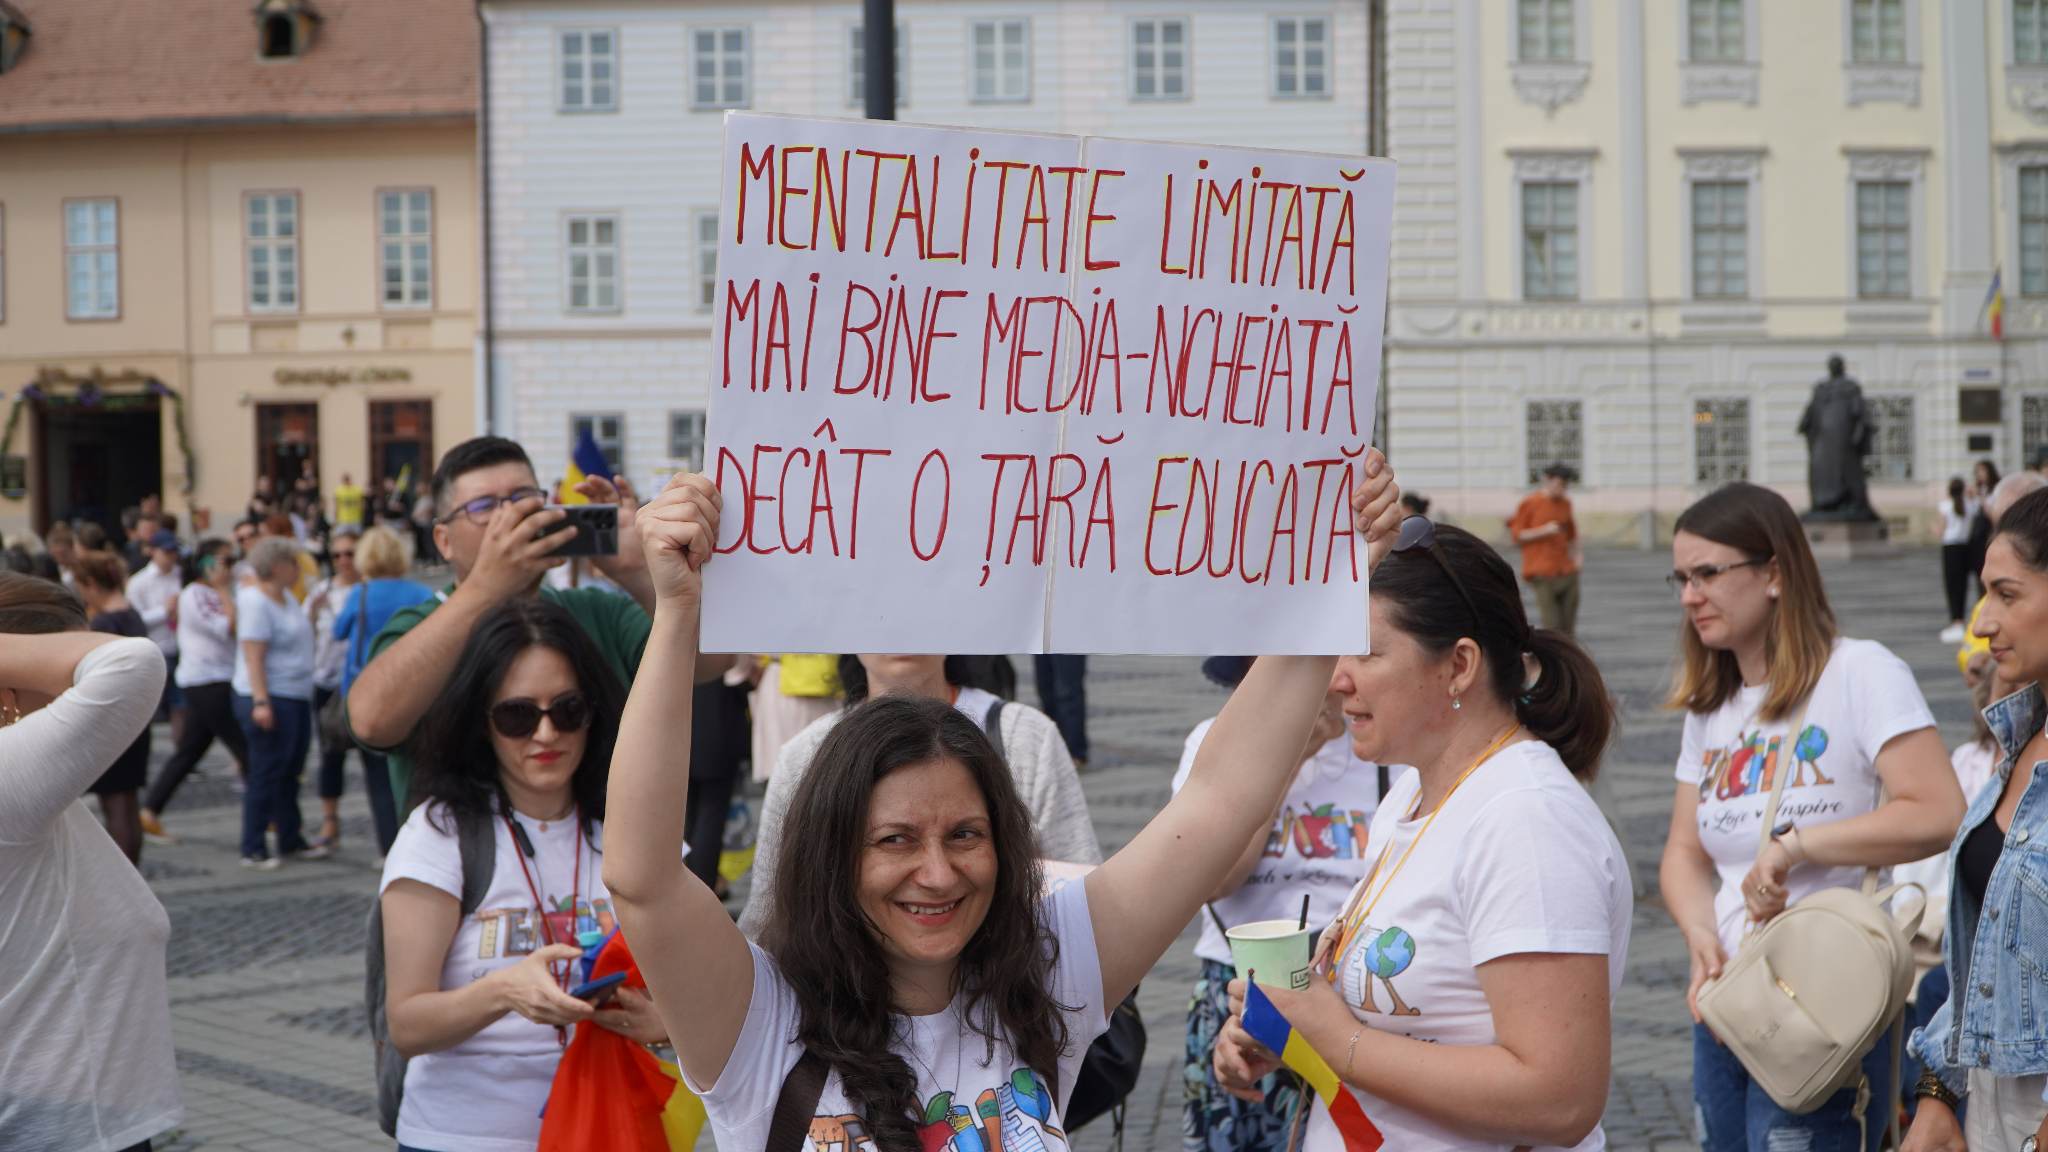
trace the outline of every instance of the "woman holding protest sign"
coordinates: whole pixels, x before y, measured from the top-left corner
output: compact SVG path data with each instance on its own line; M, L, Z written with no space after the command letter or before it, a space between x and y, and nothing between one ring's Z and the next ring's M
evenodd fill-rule
M1040 710L1002 698L975 684L968 658L959 656L868 654L841 657L837 674L849 710L874 697L901 694L948 702L985 731L996 745L1029 812L1040 851L1046 859L1093 866L1103 859L1075 765L1055 723ZM763 801L750 898L740 920L741 928L756 939L774 914L778 856L792 796L797 794L818 750L847 711L842 709L817 720L784 744Z
M715 896L680 865L677 848L688 786L668 750L687 744L704 564L716 539L720 494L705 477L678 477L643 513L642 527L658 601L646 659L669 674L640 678L628 702L611 778L606 879L691 1085L700 1091L721 1147L766 1147L779 1115L796 1120L817 1150L862 1134L880 1148L918 1147L921 1128L994 1128L1007 1148L1063 1134L1061 1118L1087 1045L1108 1026L1107 1015L1171 944L1281 797L1333 669L1327 657L1261 659L1217 721L1184 788L1126 847L1083 879L1043 892L1036 840L1014 780L980 726L945 701L894 694L849 710L820 745L786 823L803 834L782 844L774 911L757 946L734 928ZM1397 492L1382 457L1371 452L1353 504L1356 524L1381 546L1391 542Z
M1305 1149L1336 1152L1370 1129L1404 1152L1600 1147L1610 1065L1610 1007L1625 967L1633 891L1622 847L1580 782L1593 776L1614 722L1613 705L1591 657L1561 633L1529 626L1513 570L1492 548L1467 532L1411 515L1371 580L1371 652L1340 660L1334 681L1360 758L1415 765L1391 789L1372 821L1373 865L1321 939L1316 971L1303 991L1259 981L1258 1011L1247 1017L1245 981L1231 983L1234 1015L1215 1048L1216 1075L1224 1087L1257 1097L1257 1081L1280 1066L1279 1051L1309 1048L1335 1082L1306 1125ZM1294 1068L1311 1058L1295 1050Z

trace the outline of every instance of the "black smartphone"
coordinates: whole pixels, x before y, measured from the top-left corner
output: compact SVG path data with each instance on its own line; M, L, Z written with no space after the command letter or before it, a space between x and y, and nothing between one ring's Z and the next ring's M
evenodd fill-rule
M618 509L616 505L583 504L579 505L550 505L549 509L562 511L566 517L554 531L560 531L562 527L575 526L577 533L556 550L556 555L568 557L589 556L612 556L618 554Z
M615 996L618 987L626 977L625 972L618 972L605 976L599 977L570 989L568 994L596 1005L603 1005Z

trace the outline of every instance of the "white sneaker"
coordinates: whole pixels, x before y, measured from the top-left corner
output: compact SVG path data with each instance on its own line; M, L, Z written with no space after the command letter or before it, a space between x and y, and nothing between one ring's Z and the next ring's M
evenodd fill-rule
M1966 631L1963 625L1951 624L1940 633L1939 639L1946 643L1959 643L1964 641L1966 637Z
M243 868L261 871L274 871L279 869L282 863L281 858L274 856L255 857L251 856L245 856L240 859L240 864Z

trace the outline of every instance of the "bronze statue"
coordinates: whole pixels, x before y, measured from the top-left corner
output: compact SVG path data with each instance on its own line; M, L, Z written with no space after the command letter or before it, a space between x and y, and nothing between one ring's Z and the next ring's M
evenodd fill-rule
M1842 356L1829 357L1827 378L1817 383L1797 429L1808 443L1810 508L1803 518L1809 521L1864 522L1880 520L1869 501L1864 459L1871 451L1874 431L1860 385L1846 374Z

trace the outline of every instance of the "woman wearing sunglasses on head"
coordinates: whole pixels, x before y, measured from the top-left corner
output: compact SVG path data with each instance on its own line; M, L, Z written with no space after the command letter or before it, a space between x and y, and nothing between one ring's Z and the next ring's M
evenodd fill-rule
M1593 660L1567 636L1529 625L1513 569L1489 546L1467 532L1412 515L1370 582L1371 652L1340 659L1330 689L1342 696L1354 753L1362 759L1415 766L1395 782L1371 819L1369 871L1322 933L1316 973L1305 990L1260 987L1341 1080L1390 1149L1412 1152L1605 1147L1601 1128L1611 1061L1610 1008L1627 960L1633 889L1622 848L1581 782L1593 777L1614 723L1613 705ZM1233 1015L1214 1050L1217 1079L1228 1089L1251 1094L1279 1060L1242 1027L1244 982L1231 983ZM1311 1152L1337 1152L1355 1145L1320 1104L1312 1109L1303 1146Z
M1907 665L1876 642L1841 638L1801 522L1782 496L1756 485L1734 482L1693 504L1677 521L1670 577L1682 608L1679 673L1669 704L1686 711L1671 824L1660 872L1661 894L1688 943L1692 963L1688 999L1694 1019L1694 1088L1704 1152L1758 1152L1794 1141L1816 1149L1849 1149L1859 1145L1858 1085L1845 1088L1816 1111L1798 1116L1779 1107L1700 1021L1697 993L1734 956L1747 932L1817 890L1860 886L1867 868L1904 863L1941 851L1957 827L1965 805L1932 716ZM1862 1061L1872 1099L1882 1099L1891 1077L1888 1028ZM1787 773L1772 837L1759 853L1767 807L1778 773ZM1881 1106L1873 1106L1861 1128L1867 1148L1876 1149L1887 1127Z
M408 750L415 758L414 792L421 798L390 850L381 881L389 1041L410 1058L397 1128L400 1147L421 1152L497 1152L537 1146L541 1112L571 1025L588 1019L645 1044L664 1039L648 999L623 989L602 1011L567 994L578 931L609 931L615 924L600 871L606 779L625 693L569 611L538 599L507 602L485 616L472 634L449 684L434 702ZM464 823L488 825L496 851L491 885L474 913L462 915Z

